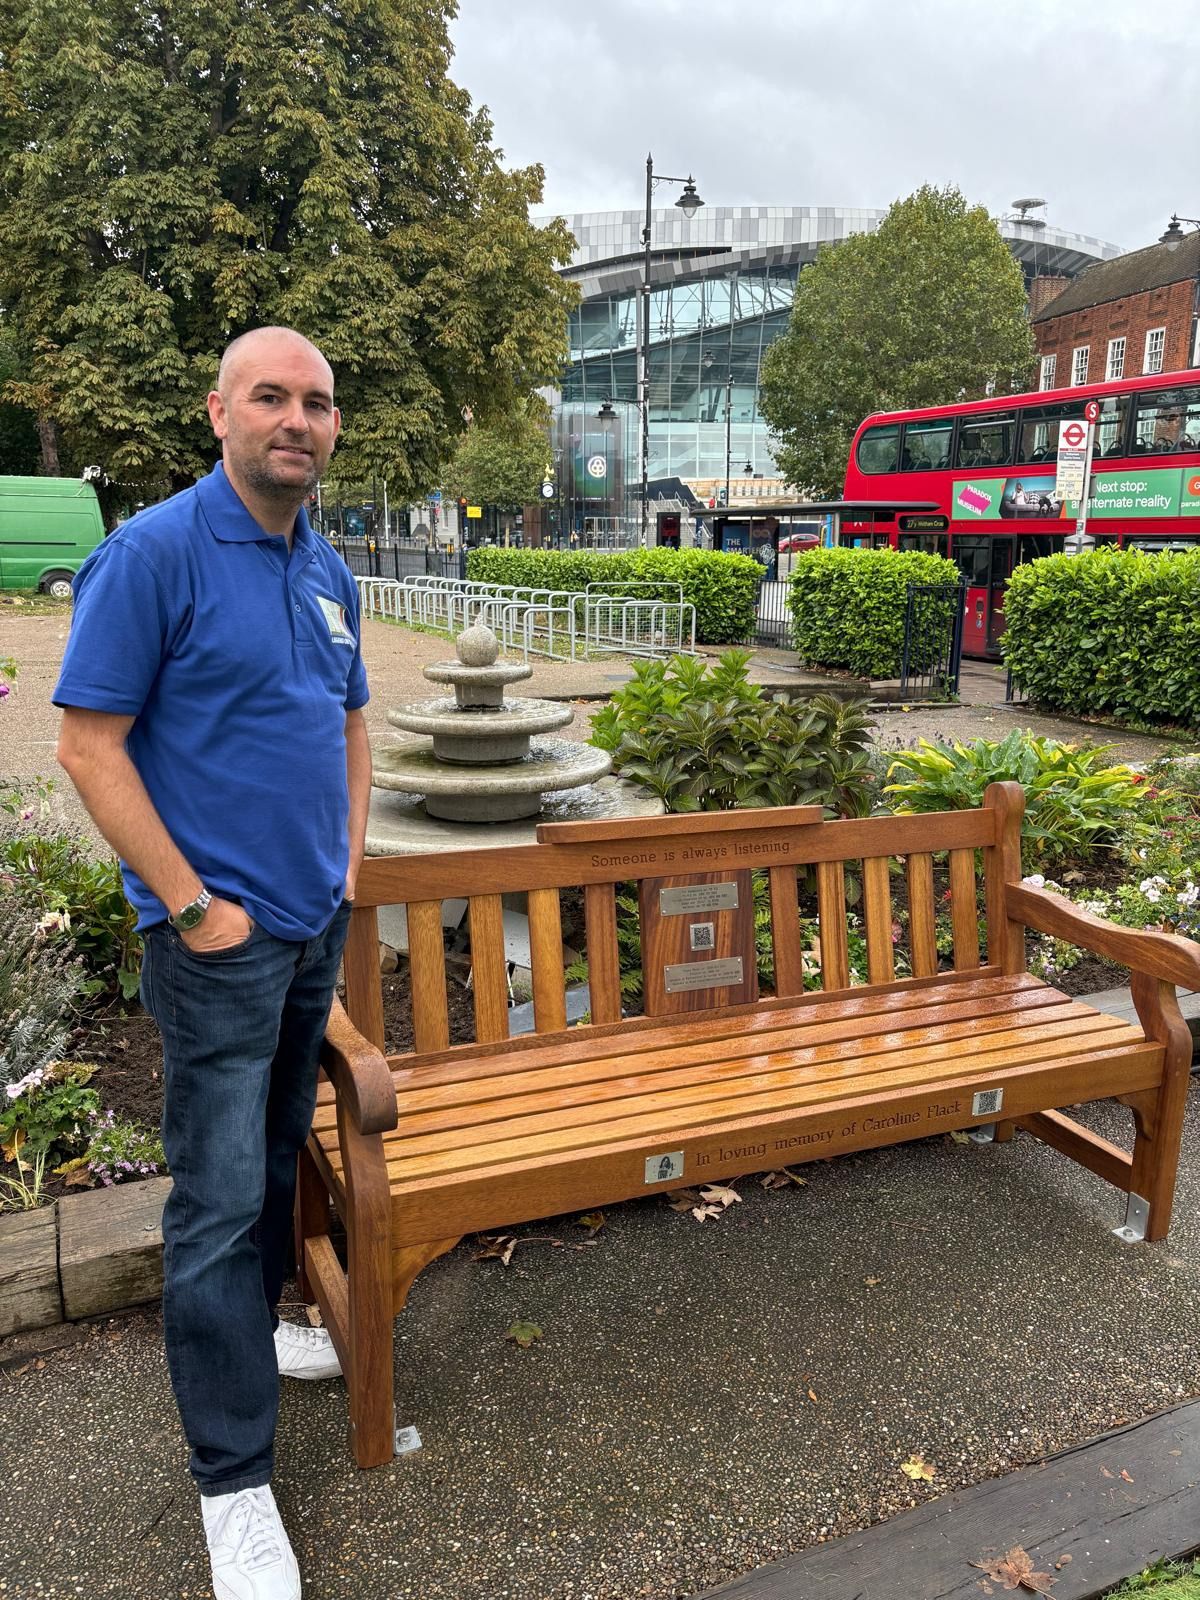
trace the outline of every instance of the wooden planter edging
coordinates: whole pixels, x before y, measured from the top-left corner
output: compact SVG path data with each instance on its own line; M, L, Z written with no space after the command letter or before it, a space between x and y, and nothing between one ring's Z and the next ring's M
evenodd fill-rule
M109 1314L158 1299L161 1292L161 1212L172 1181L167 1177L71 1195L36 1211L0 1214L0 1338L62 1322ZM1131 1022L1136 1020L1128 990L1112 990L1082 998L1087 1004ZM1180 994L1180 1005L1200 1050L1200 995Z
M172 1181L166 1177L68 1196L40 1210L0 1216L0 1337L51 1325L119 1311L159 1298L162 1285L162 1209Z
M926 1503L863 1531L820 1544L697 1596L696 1600L898 1600L936 1594L940 1600L979 1600L988 1577L974 1563L995 1561L1017 1546L1031 1556L1035 1570L1051 1574L1053 1600L1093 1600L1154 1562L1190 1556L1200 1540L1200 1402L1191 1402L1128 1425L1039 1462Z

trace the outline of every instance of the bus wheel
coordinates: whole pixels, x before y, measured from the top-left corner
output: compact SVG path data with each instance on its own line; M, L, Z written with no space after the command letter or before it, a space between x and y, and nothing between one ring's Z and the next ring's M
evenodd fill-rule
M53 571L43 576L39 584L39 591L57 599L66 599L71 597L72 573L65 571Z

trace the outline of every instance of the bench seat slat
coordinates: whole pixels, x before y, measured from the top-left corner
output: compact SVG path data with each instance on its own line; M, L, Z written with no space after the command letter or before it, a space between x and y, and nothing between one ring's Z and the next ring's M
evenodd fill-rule
M509 1062L507 1071L484 1077L460 1070L459 1077L430 1084L402 1072L395 1074L404 1126L426 1111L462 1116L458 1108L527 1095L550 1095L585 1084L603 1082L635 1071L639 1079L677 1067L735 1060L853 1041L865 1055L931 1036L962 1037L1028 1023L1035 1026L1067 1016L1085 1019L1099 1014L1044 985L1016 995L963 1000L937 1008L936 1012L880 1009L866 1016L825 1018L820 1012L779 1013L770 1028L721 1030L686 1042L652 1034L636 1049L612 1040L603 1054L546 1062L544 1051L533 1062ZM335 1127L333 1107L320 1106L313 1124L321 1131Z
M582 1090L458 1111L457 1126L432 1112L422 1119L403 1120L399 1130L383 1137L390 1167L423 1167L425 1157L436 1157L447 1149L449 1135L455 1150L480 1148L559 1128L586 1127L590 1134L599 1124L642 1112L661 1112L676 1119L684 1106L751 1095L771 1089L821 1096L828 1085L885 1081L909 1068L944 1071L947 1060L966 1065L985 1059L1035 1059L1021 1052L1040 1050L1043 1055L1060 1055L1073 1038L1103 1037L1103 1046L1141 1040L1126 1024L1068 1017L1052 1024L1009 1029L976 1036L968 1034L932 1045L927 1040L860 1056L853 1041L809 1051L795 1050L662 1071L648 1080L631 1068L629 1075L586 1086ZM482 1108L487 1115L471 1115Z

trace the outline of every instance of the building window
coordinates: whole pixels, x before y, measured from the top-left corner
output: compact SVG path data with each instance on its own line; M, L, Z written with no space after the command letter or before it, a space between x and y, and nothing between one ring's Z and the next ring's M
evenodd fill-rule
M1126 339L1122 337L1110 339L1107 346L1106 380L1112 380L1121 379L1124 374Z
M1165 326L1154 329L1148 330L1145 342L1143 366L1143 373L1162 373L1165 341Z
M1056 354L1043 355L1041 360L1040 389L1045 390L1051 389L1055 386L1056 363Z
M1088 377L1090 350L1090 346L1084 346L1073 349L1072 376L1072 386L1086 384Z

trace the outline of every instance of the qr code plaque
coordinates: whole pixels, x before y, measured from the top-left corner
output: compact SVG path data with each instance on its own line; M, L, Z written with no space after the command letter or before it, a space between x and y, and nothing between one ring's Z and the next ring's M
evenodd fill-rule
M994 1115L1002 1110L1004 1090L1001 1088L978 1092L973 1096L972 1109L972 1115Z
M712 950L715 946L714 923L699 923L690 926L690 947L693 951Z

